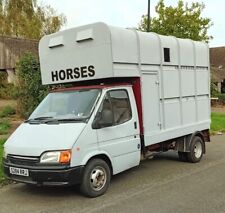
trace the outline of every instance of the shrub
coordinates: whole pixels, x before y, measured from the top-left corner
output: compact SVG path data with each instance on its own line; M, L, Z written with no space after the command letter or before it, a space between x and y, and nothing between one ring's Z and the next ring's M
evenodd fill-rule
M7 82L7 76L6 72L0 72L0 87L3 87Z
M13 84L9 84L7 81L7 73L5 72L0 72L0 98L5 99L14 99L18 97L18 90L16 88Z
M7 73L5 72L0 72L0 98L6 99L7 97L8 99L9 88L9 84L7 82Z
M217 96L219 100L225 103L225 94L218 94Z
M42 85L41 80L40 68L38 60L30 53L25 53L18 63L16 72L18 80L18 92L19 92L17 104L18 108L17 110L20 115L25 118L29 117L31 113L42 100L46 95L48 90L48 87Z
M10 106L5 106L0 112L0 118L7 117L15 114L16 112L14 108Z
M218 93L219 94L217 86L212 82L211 81L210 87L211 97L217 97Z

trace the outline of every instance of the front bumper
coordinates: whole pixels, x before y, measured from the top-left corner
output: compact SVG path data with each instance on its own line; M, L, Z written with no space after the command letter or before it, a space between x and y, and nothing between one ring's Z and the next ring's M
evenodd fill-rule
M44 167L39 167L35 166L31 167L8 163L5 161L3 161L4 172L7 177L8 178L15 181L30 184L36 185L55 186L73 185L81 183L83 172L84 166L74 167L73 168L66 166L61 166L57 168L57 166L51 167L52 166ZM23 169L28 169L30 175L26 177L24 176L10 174L10 167L22 168Z

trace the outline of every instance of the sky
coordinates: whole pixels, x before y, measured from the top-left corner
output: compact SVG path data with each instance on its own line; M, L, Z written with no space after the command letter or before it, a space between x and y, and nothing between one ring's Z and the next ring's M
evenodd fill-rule
M93 23L99 21L112 25L127 28L137 27L140 21L143 14L147 14L147 10L148 0L39 0L39 3L44 4L51 5L59 13L63 13L67 18L67 24L62 29L66 29L82 25ZM224 8L225 0L186 0L184 1L189 3L194 2L203 2L206 7L202 15L211 19L214 25L209 29L208 34L214 37L209 43L210 47L225 46L225 17ZM159 0L151 0L151 16L155 16L155 7ZM170 5L175 6L177 5L177 0L164 0L166 7Z

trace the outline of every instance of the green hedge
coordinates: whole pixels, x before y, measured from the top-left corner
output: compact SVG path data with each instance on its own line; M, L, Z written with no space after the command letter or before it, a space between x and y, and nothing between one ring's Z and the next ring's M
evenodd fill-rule
M219 100L225 102L225 94L218 94L217 96Z
M17 101L18 108L17 110L20 115L25 118L29 117L29 116L36 107L43 99L46 95L48 91L48 87L42 85L41 78L39 62L38 62L37 58L30 53L26 53L20 60L17 66L17 70L16 72L18 79L18 87L19 95Z
M9 84L7 81L7 74L4 72L0 72L0 98L3 99L13 99L17 98L18 94L16 87L12 84Z

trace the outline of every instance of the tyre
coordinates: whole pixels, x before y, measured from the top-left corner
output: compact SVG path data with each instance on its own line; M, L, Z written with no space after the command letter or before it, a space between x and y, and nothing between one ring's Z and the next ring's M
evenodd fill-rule
M81 192L86 196L91 197L96 197L104 194L107 190L109 186L111 178L111 172L109 166L104 160L100 159L93 159L87 164L85 168L83 177L82 182L80 188Z
M186 155L189 153L185 152L182 152L178 151L179 160L185 162L189 161L188 160L188 156Z
M190 147L190 152L187 153L188 161L194 163L196 163L200 161L203 155L203 149L204 143L202 139L200 137L196 136L195 136L191 142Z

